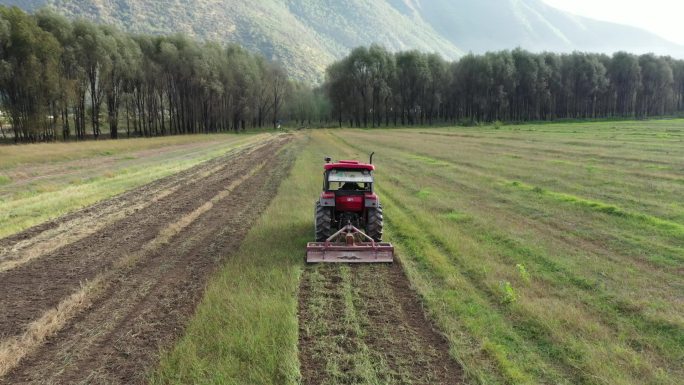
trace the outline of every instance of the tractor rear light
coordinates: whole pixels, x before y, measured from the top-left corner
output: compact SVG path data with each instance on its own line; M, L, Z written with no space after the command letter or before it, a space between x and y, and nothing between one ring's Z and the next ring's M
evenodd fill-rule
M365 207L369 208L373 208L378 207L378 197L377 195L373 193L368 193L370 194L365 194Z
M323 192L320 198L320 202L321 206L328 207L334 207L335 205L335 194L332 192Z

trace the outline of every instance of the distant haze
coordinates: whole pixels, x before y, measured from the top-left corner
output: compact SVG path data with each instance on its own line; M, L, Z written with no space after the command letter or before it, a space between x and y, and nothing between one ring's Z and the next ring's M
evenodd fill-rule
M675 43L684 44L684 24L681 19L684 12L684 2L679 0L560 0L544 0L547 4L574 14L601 20L630 25L642 28L657 34Z

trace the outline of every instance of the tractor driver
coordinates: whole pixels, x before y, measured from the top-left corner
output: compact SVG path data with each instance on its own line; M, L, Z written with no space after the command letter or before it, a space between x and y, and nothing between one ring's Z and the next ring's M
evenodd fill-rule
M347 191L361 191L366 190L365 183L363 184L364 186L359 185L359 183L355 182L346 182L341 186L340 190Z

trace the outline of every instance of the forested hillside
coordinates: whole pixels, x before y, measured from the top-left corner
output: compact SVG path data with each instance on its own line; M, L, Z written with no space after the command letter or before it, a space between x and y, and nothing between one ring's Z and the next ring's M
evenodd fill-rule
M100 25L84 20L71 21L48 10L40 10L35 14L28 14L16 7L8 8L0 6L0 109L9 119L11 136L14 140L27 142L78 139L106 134L115 139L125 130L125 136L149 136L243 130L247 127L274 126L286 114L292 119L297 119L297 111L307 110L308 117L324 99L316 98L308 85L292 82L282 67L236 45L221 46L215 43L201 43L182 35L165 36L133 35L107 25ZM6 132L0 124L0 132L5 139Z
M267 59L281 61L295 78L318 81L329 63L347 53L352 47L377 42L395 50L413 48L438 52L447 57L454 58L461 52L424 22L415 22L383 1L355 0L341 2L334 0L317 1L255 0L198 0L186 2L163 0L140 1L136 0L38 0L30 1L2 0L0 3L18 5L29 10L46 4L56 9L60 13L73 17L85 17L96 22L114 25L132 32L159 34L180 32L192 37L215 41L236 43L253 51L262 53Z
M646 117L677 114L684 110L684 60L650 54L637 55L621 52L612 55L575 52L569 54L535 53L521 49L492 52L482 55L468 54L453 62L437 53L426 53L416 50L393 52L378 44L354 49L349 56L328 66L323 87L317 88L298 80L277 62L233 44L197 41L183 34L165 35L132 34L105 24L98 24L82 19L71 20L45 8L29 14L16 7L0 7L0 108L7 117L14 141L32 141L109 136L116 139L124 128L127 136L149 136L234 130L273 125L282 120L301 125L325 124L331 120L356 126L403 125L464 122L552 120L561 118ZM0 124L0 132L5 139L6 131Z
M162 34L181 32L191 36L222 42L237 43L270 59L280 60L294 77L319 82L326 66L345 55L354 47L378 43L392 51L416 49L426 52L436 52L448 59L454 59L467 52L482 53L493 50L522 48L534 51L546 50L568 52L575 50L613 53L619 50L641 53L648 52L684 56L684 49L642 30L573 16L547 6L540 0L346 0L197 0L191 1L147 0L0 0L0 4L15 5L31 10L47 5L66 15L114 25L131 32Z

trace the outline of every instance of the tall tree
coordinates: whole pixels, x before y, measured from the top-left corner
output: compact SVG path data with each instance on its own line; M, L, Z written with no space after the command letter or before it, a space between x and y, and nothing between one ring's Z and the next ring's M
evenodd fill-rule
M638 112L639 116L651 116L664 114L669 108L669 102L671 101L672 87L674 83L673 72L666 59L650 54L639 56L639 64L641 68L641 73L642 85L637 96Z
M106 88L106 82L109 77L109 73L112 64L111 60L110 53L116 50L116 43L113 37L105 34L102 28L92 23L82 20L78 20L74 26L74 36L77 48L77 54L82 62L87 82L90 100L92 132L94 137L98 138L101 133L100 118L100 111Z
M0 51L4 56L1 60L3 74L0 77L0 97L4 106L9 112L13 128L15 141L22 140L33 141L54 139L55 117L51 113L58 95L58 66L61 49L58 41L49 33L41 29L34 18L26 14L17 8L6 8L2 7L0 13L2 35Z
M272 105L273 117L273 129L277 128L280 116L280 111L284 102L289 89L289 82L285 70L279 65L272 65L268 73L268 80L271 86L271 97L273 101Z
M396 54L396 63L399 92L402 115L401 114L402 124L406 121L409 125L417 124L423 115L424 109L424 97L427 86L430 80L430 73L427 62L426 55L414 50Z

